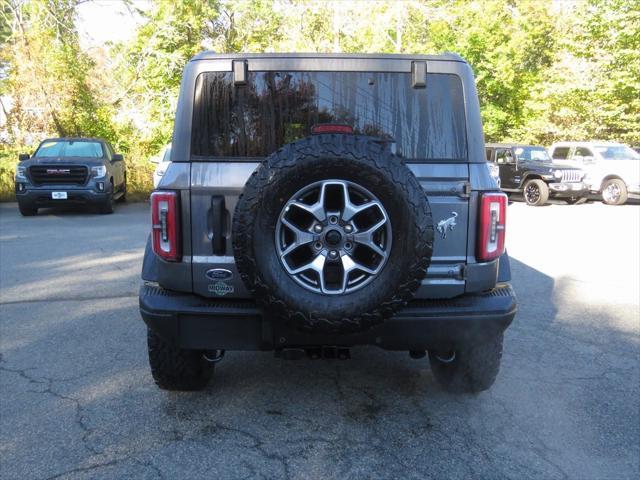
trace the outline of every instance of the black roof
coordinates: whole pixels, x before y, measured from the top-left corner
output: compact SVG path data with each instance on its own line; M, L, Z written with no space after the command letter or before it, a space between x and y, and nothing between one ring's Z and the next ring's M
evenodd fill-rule
M191 58L192 61L197 60L228 58L236 59L265 58L332 58L387 59L398 59L448 61L466 62L460 55L450 52L435 55L415 54L394 54L372 53L312 53L314 52L301 53L217 53L213 51L204 51Z

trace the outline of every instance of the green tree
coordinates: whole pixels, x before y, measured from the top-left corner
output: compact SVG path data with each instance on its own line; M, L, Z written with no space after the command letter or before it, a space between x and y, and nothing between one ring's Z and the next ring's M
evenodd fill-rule
M10 33L0 53L8 66L3 88L15 103L8 116L10 126L18 140L27 133L55 133L61 136L79 135L113 137L113 130L110 119L112 113L101 103L89 84L93 63L89 56L81 50L75 24L77 0L20 1L16 0L5 0L3 17L9 26Z
M552 63L555 46L554 24L549 10L551 1L529 1L499 2L488 0L471 3L460 1L450 8L449 15L443 15L440 19L430 22L427 41L435 51L450 51L458 53L470 63L475 73L478 92L480 97L485 134L488 140L500 140L510 138L526 120L525 104L532 97L536 85L543 79L545 71Z
M528 106L528 121L522 130L522 135L544 141L593 139L614 140L640 145L640 0L591 0L567 5L557 28L560 32L560 48L553 65L548 71L544 82L539 85L537 94Z

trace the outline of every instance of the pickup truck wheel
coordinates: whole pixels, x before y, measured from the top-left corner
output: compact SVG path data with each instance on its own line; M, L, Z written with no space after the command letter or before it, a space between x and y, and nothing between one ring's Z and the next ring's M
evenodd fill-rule
M627 202L628 196L626 185L621 179L610 179L605 182L602 189L602 201L608 205L621 205Z
M343 333L362 331L382 322L410 300L424 277L431 258L434 233L430 207L423 189L411 171L385 146L369 137L352 135L316 135L289 144L269 156L249 179L237 204L233 219L233 245L237 268L244 283L262 305L294 328L308 332Z
M114 213L114 187L113 183L110 183L110 190L108 194L107 198L103 204L100 208L100 213L105 214L110 214Z
M180 391L193 391L203 389L208 383L214 372L214 363L205 360L203 351L178 349L166 342L152 331L149 328L147 337L149 361L153 378L156 384L162 389Z
M33 216L37 215L38 211L38 208L36 207L27 206L20 203L18 203L19 211L22 216Z
M486 390L492 386L498 374L502 355L503 335L501 334L481 343L463 346L453 351L445 352L429 351L429 360L432 371L439 384L447 391L453 393L476 393Z
M531 206L541 206L547 203L549 196L549 190L547 184L541 180L534 179L526 182L524 186L523 195L526 203Z
M120 195L119 202L121 203L125 203L126 201L127 190L126 175L125 175L123 180L121 196Z

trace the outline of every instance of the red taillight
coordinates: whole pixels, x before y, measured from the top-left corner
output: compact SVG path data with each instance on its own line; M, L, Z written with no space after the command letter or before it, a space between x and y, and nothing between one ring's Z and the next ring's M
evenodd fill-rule
M311 134L328 134L332 133L345 134L353 134L354 130L352 126L348 125L338 124L316 124L311 129Z
M502 255L504 251L505 244L506 222L507 196L503 193L483 193L480 199L479 228L477 240L476 259L480 261L490 261Z
M152 244L154 253L168 261L178 261L181 259L180 238L179 233L180 223L178 193L171 191L158 191L152 193L151 197L152 219Z

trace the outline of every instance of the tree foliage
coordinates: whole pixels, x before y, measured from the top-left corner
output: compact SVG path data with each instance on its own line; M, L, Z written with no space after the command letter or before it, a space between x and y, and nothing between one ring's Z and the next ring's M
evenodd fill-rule
M79 135L113 137L113 130L110 118L112 113L106 109L98 92L91 88L89 79L94 63L87 53L81 50L75 24L75 11L77 0L61 0L33 1L5 0L3 7L3 20L10 30L1 51L3 63L6 67L6 78L3 82L3 88L13 100L14 104L9 115L9 128L19 142L25 135L43 133L71 136Z
M468 60L475 72L487 139L546 143L556 140L595 138L640 143L640 0L578 0L569 3L550 0L426 0L353 2L297 0L154 0L149 9L141 9L131 0L129 5L145 18L130 41L104 47L99 59L81 49L75 22L79 0L0 0L0 40L0 83L4 96L12 99L9 124L12 141L22 143L26 134L99 135L109 138L126 151L143 155L156 150L169 140L182 70L189 59L203 49L225 52L251 52L276 51L420 53L456 52Z

